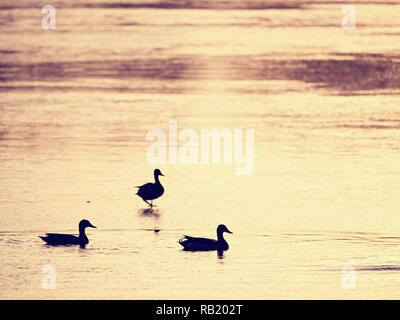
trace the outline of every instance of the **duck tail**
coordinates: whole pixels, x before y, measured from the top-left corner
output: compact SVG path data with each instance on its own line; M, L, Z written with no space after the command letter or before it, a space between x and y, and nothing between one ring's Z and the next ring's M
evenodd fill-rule
M181 246L185 247L185 243L187 239L186 238L184 235L183 237L178 240L178 242Z
M189 237L185 235L181 237L178 242L181 246L186 247L188 244Z
M139 195L140 190L141 186L135 186L134 188L138 189L135 194L138 195Z

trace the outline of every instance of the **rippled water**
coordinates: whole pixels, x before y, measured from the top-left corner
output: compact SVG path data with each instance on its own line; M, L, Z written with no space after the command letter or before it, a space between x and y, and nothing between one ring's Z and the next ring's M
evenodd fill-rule
M54 32L41 28L41 5L34 1L0 2L0 159L1 163L0 206L0 298L257 298L398 298L400 226L399 202L400 75L400 10L395 1L357 1L357 29L341 29L342 1L141 1L52 1L57 10L57 28ZM163 165L165 193L154 214L143 214L144 203L134 195L134 187L152 179L153 166L146 161L146 133L151 128L168 129L168 120L177 120L179 128L255 128L255 173L248 176L235 176L235 165ZM231 248L222 258L213 253L182 253L177 241L182 234L214 237L218 223L225 223L235 234L226 236ZM45 247L38 236L45 232L74 232L81 218L89 218L98 228L89 232L90 243L87 249ZM42 289L42 267L49 264L56 268L57 284L55 291ZM355 269L355 288L350 289L343 285L348 265Z

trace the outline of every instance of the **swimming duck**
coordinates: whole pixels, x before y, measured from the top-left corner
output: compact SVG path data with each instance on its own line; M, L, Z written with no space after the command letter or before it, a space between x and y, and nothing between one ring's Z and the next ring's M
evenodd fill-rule
M85 233L85 229L88 227L95 228L89 221L84 219L80 221L79 226L79 236L72 235L68 234L62 234L48 233L44 236L38 236L49 245L79 245L83 247L89 243L89 240Z
M184 248L183 250L188 251L210 251L214 250L221 251L225 251L229 249L229 246L225 239L224 240L223 233L226 232L232 234L225 225L221 224L217 228L217 240L204 238L198 238L185 235L179 242Z
M164 192L164 189L159 180L159 176L164 176L159 169L155 169L154 171L154 175L155 183L148 183L141 186L137 186L137 188L139 188L138 192L136 194L143 199L143 201L147 203L152 209L153 205L153 200L154 200L162 196ZM152 201L149 204L148 200Z

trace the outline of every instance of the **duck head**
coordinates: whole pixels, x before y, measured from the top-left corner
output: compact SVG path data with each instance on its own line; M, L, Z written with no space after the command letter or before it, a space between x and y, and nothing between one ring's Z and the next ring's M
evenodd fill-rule
M92 228L96 228L95 226L91 224L88 220L84 219L80 221L79 226L79 230L83 230L87 228L88 227Z
M228 233L233 234L224 224L220 224L217 229L217 233L218 235L222 235L224 232Z
M160 169L155 169L154 172L154 176L156 177L161 176L165 176L161 173Z

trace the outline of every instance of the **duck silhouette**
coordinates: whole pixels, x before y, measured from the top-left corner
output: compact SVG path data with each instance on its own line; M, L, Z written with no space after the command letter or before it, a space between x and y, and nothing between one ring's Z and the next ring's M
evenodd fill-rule
M138 190L137 195L143 199L143 201L147 203L151 208L156 205L153 205L153 200L154 200L162 196L164 192L164 189L159 180L159 176L164 176L159 169L155 169L154 171L154 175L155 183L147 183L141 186L137 186ZM150 200L152 202L147 202Z
M217 240L204 238L198 238L185 235L184 237L179 240L179 244L183 245L184 251L209 251L216 250L219 252L225 251L229 249L229 246L227 242L223 237L223 233L228 233L232 234L224 224L220 224L217 228Z
M89 242L89 240L85 233L85 229L89 227L97 228L91 224L88 220L82 219L79 224L79 236L68 234L64 234L48 233L44 236L38 236L49 245L79 245L84 248Z

